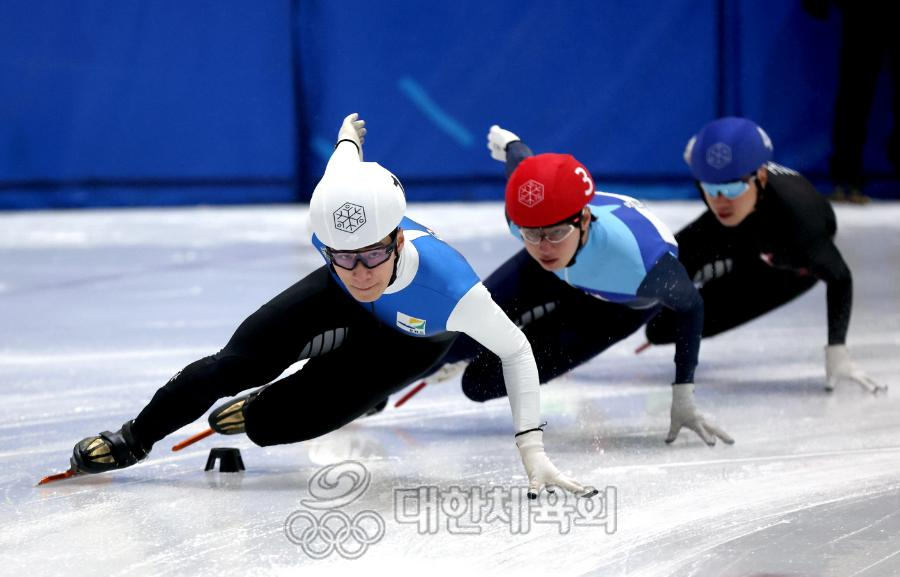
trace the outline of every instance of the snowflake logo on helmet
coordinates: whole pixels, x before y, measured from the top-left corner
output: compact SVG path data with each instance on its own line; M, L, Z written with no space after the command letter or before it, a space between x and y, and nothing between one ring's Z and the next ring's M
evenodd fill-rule
M721 169L723 168L732 162L732 152L731 147L724 143L718 142L707 148L706 155L706 160L709 165L716 169Z
M334 224L336 229L349 233L354 233L366 223L366 219L364 207L346 201L340 208L333 212Z
M518 201L522 204L530 208L538 204L544 200L544 185L532 179L530 179L518 187Z

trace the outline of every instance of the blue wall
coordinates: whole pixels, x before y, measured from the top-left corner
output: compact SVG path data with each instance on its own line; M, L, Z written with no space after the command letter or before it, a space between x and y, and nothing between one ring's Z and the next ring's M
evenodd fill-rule
M0 15L0 207L247 202L273 202L307 198L330 150L340 121L347 112L360 111L371 127L366 156L382 162L405 181L411 200L499 197L502 169L486 152L483 135L493 122L516 131L538 151L568 150L590 167L601 186L642 187L636 194L692 195L681 156L684 143L702 124L721 114L744 114L765 125L775 143L777 160L818 176L826 173L839 37L837 15L822 23L804 14L799 1L649 0L538 2L499 0L491 2L240 0L197 1L3 0ZM866 164L874 176L890 172L881 144L888 137L887 85L878 94Z

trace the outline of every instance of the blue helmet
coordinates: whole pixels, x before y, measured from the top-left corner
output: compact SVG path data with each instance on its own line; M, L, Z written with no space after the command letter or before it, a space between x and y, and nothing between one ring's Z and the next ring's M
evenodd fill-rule
M716 183L730 182L744 178L771 160L773 153L773 146L769 137L763 129L751 120L737 117L724 117L708 123L688 143L683 155L694 177L701 182Z

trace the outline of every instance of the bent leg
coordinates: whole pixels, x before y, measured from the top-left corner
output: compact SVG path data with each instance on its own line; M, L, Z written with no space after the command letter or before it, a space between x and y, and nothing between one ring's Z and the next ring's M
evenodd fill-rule
M388 396L434 370L453 343L454 338L426 339L403 335L388 327L373 322L369 327L353 327L346 343L334 352L312 359L299 371L264 388L245 408L246 433L253 442L262 446L290 443L311 439L338 429L356 419L381 402Z
M245 389L263 385L279 374L284 367L272 366L255 366L252 360L229 352L227 348L221 352L194 362L186 367L155 393L151 400L134 420L134 436L148 449L155 443L169 434L199 418L220 398L237 394Z
M810 275L801 275L793 271L772 268L762 264L745 270L744 274L731 274L709 281L699 290L704 302L704 320L703 337L709 337L729 330L761 316L789 302L807 291L815 285L817 279ZM673 342L675 335L676 317L672 310L662 309L647 325L647 338L653 344L664 344Z
M357 318L366 314L333 283L327 270L323 266L277 296L243 321L222 351L188 365L159 390L135 419L133 433L147 449L165 436L200 417L220 398L235 395L244 390L265 385L296 361L339 346L349 325L357 322Z
M655 309L635 310L622 305L601 301L573 289L573 294L561 300L557 309L524 326L523 331L531 344L539 372L539 380L543 384L582 364L636 331L654 314ZM464 373L462 383L464 393L471 399L480 402L506 396L506 390L499 358L486 350L475 357Z

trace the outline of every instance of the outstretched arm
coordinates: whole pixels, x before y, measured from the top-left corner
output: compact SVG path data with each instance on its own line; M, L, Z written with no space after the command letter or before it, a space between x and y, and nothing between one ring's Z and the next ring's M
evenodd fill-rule
M492 158L505 163L507 178L511 175L520 162L526 158L534 155L531 149L515 134L496 125L492 125L487 136L487 147L491 153Z
M852 359L845 343L852 309L852 276L850 271L837 248L831 240L821 242L810 251L812 274L827 284L828 344L826 351L826 389L832 391L841 381L858 385L866 391L876 394L887 390L887 386L875 381L864 372Z
M702 335L704 314L703 300L680 262L671 254L666 253L649 272L637 291L637 296L656 300L672 312L673 318L674 340L676 347L675 357L676 371L674 385L693 382Z
M702 334L704 309L702 299L682 265L672 254L668 253L658 260L637 291L638 296L655 299L672 312L676 347L675 360L676 368L675 379L672 385L672 400L670 429L666 439L667 444L673 442L683 427L693 431L706 443L711 446L715 444L718 437L728 444L735 442L725 431L709 421L699 412L694 403L694 371L696 367Z
M353 113L344 118L339 130L334 152L330 158L325 171L326 175L329 171L337 170L349 163L354 163L362 161L363 157L362 147L367 131L364 120L360 120L358 113Z
M501 358L504 377L513 416L516 443L529 478L529 496L535 498L544 486L558 486L580 496L592 496L597 490L585 486L559 472L544 452L542 425L540 421L540 393L537 367L530 345L522 332L493 300L484 285L479 282L470 289L459 302L446 323L449 330L464 332Z
M828 345L841 345L845 344L852 308L853 286L851 271L843 259L841 254L831 240L824 240L811 249L809 255L811 260L810 269L814 276L824 282L827 286Z

